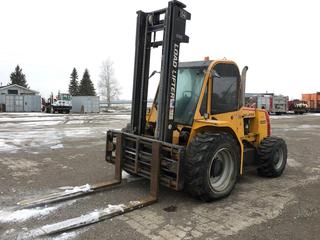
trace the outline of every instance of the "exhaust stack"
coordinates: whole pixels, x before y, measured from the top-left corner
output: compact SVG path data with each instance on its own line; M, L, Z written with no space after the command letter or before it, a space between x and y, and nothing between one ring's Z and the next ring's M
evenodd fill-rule
M248 68L248 66L245 66L242 71L241 76L240 97L241 97L240 100L240 107L244 106L245 102L245 95L246 79L246 75Z

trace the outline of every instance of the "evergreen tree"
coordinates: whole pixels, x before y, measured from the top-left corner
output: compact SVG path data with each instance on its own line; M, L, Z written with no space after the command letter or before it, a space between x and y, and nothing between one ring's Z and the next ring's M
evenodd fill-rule
M12 72L10 76L10 80L11 82L9 83L10 85L15 84L28 88L28 86L26 81L25 74L22 73L22 70L19 65L17 65L14 72Z
M83 75L82 79L80 83L79 90L79 95L82 96L96 96L96 94L94 86L90 78L89 72L86 68L85 71Z
M76 68L73 68L73 70L70 76L69 93L72 96L77 96L79 93L79 89L78 76Z

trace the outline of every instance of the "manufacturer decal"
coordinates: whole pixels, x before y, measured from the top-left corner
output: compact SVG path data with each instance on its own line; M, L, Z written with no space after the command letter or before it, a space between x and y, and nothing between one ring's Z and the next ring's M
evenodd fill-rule
M178 64L179 48L179 44L176 44L175 42L173 49L173 60L172 65L171 80L170 93L169 112L169 120L173 120L175 105L175 98L176 88Z

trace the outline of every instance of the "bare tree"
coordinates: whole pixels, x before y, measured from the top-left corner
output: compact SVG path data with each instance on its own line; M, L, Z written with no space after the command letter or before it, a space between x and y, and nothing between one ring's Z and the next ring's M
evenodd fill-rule
M100 77L100 80L98 84L99 92L102 97L107 101L108 107L110 107L110 102L113 100L119 99L118 98L120 94L120 87L117 81L114 76L113 60L108 59L102 62Z

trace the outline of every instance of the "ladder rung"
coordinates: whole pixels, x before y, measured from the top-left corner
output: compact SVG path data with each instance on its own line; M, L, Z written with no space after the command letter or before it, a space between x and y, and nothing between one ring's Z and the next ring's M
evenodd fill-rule
M164 41L155 41L157 42L153 42L152 41L151 46L156 48L157 47L162 46L163 42Z
M158 15L162 14L166 12L167 8L162 8L164 9L155 10L157 11L149 12L148 14Z
M148 26L148 31L149 33L152 32L160 31L164 29L164 24L158 24L156 25Z

